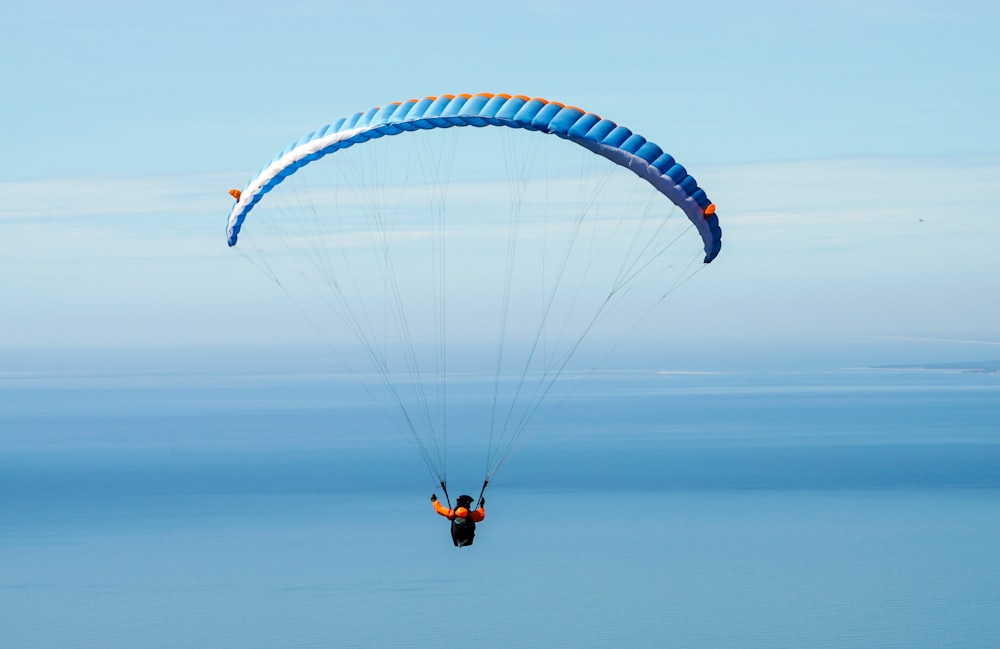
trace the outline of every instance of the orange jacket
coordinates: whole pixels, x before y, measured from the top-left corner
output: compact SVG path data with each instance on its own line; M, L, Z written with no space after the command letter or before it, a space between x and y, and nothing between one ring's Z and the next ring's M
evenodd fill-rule
M450 509L441 504L438 500L433 500L432 504L435 510L438 514L451 520L452 520L456 517L455 510ZM474 522L479 522L485 519L485 512L483 507L481 507L476 510L470 510L469 515Z

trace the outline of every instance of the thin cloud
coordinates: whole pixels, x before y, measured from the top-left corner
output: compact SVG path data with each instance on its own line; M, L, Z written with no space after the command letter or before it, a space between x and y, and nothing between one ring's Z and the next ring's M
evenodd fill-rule
M917 217L947 218L1000 210L1000 188L995 181L1000 175L1000 158L878 158L792 161L706 167L697 170L699 179L719 206L721 218L766 220L776 223L804 213L825 219L843 218L845 212L868 218L873 212L907 214ZM57 178L0 182L4 203L0 210L0 217L3 221L109 216L133 216L156 213L212 215L224 214L231 204L227 189L238 184L245 172L122 178ZM498 184L483 181L453 182L447 196L469 204ZM549 187L568 200L581 190L578 179L561 181ZM431 188L409 188L416 200L423 200L435 192ZM364 193L345 196L348 201L364 200Z
M54 178L0 182L0 195L4 196L4 203L0 210L0 218L5 222L112 216L125 217L161 213L185 214L200 213L223 214L229 200L226 196L226 178L232 178L237 174L205 174L193 176L166 176L127 178L102 177L98 178Z
M906 336L872 336L872 338L887 340L940 343L991 346L1000 346L1000 341L994 340L984 340L970 339Z

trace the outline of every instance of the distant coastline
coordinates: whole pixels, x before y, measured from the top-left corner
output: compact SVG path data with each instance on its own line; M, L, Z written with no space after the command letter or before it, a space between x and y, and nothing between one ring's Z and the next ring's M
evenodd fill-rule
M887 370L930 371L942 371L985 374L995 374L1000 375L1000 360L993 360L989 361L962 362L940 363L914 364L883 365L873 366L869 369Z

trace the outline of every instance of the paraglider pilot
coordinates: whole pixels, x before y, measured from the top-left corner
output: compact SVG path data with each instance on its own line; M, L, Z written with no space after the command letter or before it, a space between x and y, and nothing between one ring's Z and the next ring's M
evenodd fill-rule
M481 497L478 509L472 510L473 498L467 495L460 495L456 501L456 508L453 510L442 505L438 500L436 494L432 494L431 501L436 512L451 521L451 534L455 547L465 547L473 544L475 533L476 523L484 520L485 516L484 506L486 501Z

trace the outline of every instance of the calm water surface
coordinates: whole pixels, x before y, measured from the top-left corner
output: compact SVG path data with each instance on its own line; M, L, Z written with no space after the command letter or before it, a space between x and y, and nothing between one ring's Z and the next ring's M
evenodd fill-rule
M0 373L0 627L8 647L528 647L1000 647L1000 376L858 371L707 375L612 372L594 375L512 455L488 494L488 516L472 549L456 551L427 500L433 485L417 455L350 381L325 375L274 373L25 372L19 369ZM450 471L453 489L474 490L482 475L477 436L456 433ZM489 396L472 380L466 387L470 412Z

